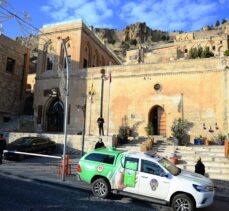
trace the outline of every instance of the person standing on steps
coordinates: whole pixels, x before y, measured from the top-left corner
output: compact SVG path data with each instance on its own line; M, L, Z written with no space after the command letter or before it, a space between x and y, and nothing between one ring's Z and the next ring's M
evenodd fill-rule
M195 166L195 173L202 174L200 175L205 175L205 165L202 163L201 158L200 156L197 160L197 162Z
M103 127L104 121L103 117L100 116L97 120L98 125L99 129L99 135L102 136L100 135L104 136L104 131Z

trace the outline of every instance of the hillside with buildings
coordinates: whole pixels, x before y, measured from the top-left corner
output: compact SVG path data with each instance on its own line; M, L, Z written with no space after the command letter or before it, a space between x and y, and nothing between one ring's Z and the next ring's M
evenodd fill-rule
M124 64L149 63L155 63L181 59L186 59L190 58L190 54L192 51L201 47L203 51L206 47L210 53L209 55L218 56L222 56L229 47L229 22L225 21L224 23L216 26L204 26L201 30L193 32L186 32L180 31L168 32L152 29L145 23L138 22L127 26L122 30L103 28L97 28L89 27L94 34L100 38L102 42L114 52ZM31 37L17 37L16 40L25 46L31 49L31 59L35 67L38 43L38 37L29 36ZM29 69L35 69L34 67Z
M140 22L127 26L122 30L109 29L103 28L104 29L98 28L93 29L98 36L121 58L124 63L161 62L169 60L179 59L184 58L188 58L191 48L198 48L199 45L203 48L208 47L211 52L216 56L223 55L228 48L229 21L228 23L227 21L222 24L220 24L214 27L212 26L204 26L201 30L193 32L166 32L158 30L154 30L147 26L146 23L140 23Z

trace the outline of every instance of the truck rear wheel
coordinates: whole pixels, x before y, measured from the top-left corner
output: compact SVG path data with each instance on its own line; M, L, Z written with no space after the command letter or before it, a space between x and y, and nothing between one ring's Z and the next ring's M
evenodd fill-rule
M110 186L108 182L104 179L102 178L98 178L100 179L96 179L92 184L92 191L95 197L96 196L100 198L107 198L110 192Z
M194 211L194 203L193 201L188 195L184 194L179 194L175 196L174 197L172 200L172 207L174 211Z

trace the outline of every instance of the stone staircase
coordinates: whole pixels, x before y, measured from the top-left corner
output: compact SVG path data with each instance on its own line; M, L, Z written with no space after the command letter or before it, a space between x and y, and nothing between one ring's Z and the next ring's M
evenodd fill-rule
M133 151L139 151L140 149L141 144L146 140L146 137L136 137L138 138L133 138L131 139L130 137L128 143L122 145L117 147L119 149L121 149ZM160 141L162 142L166 141L166 138L162 136L153 136L154 140L154 143L156 143Z
M175 152L179 159L179 163L176 165L181 168L189 171L194 172L195 168L196 160L199 156L200 157L205 166L205 176L206 176L213 180L216 187L216 196L225 199L229 202L229 159L224 157L224 146L215 145L209 146L200 145L180 146L175 146L170 143L172 142L160 141L154 144L153 150L156 151L160 155L169 158L171 154Z
M175 152L179 158L179 162L177 166L181 168L189 171L194 172L195 168L196 160L199 156L200 157L205 166L206 176L213 180L216 187L216 196L229 202L229 159L224 157L224 146L214 145L207 146L201 145L178 146L174 146L173 142L166 139L166 138L159 136L154 136L154 143L152 151L156 152L160 155L164 157L169 158L171 154ZM143 138L136 139L130 140L128 144L124 144L118 148L128 150L135 151L140 151L140 146L145 139Z

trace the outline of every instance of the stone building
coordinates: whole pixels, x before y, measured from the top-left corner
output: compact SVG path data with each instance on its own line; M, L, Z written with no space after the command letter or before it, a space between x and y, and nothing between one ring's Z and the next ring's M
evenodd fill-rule
M0 100L0 128L4 128L4 124L8 122L13 118L23 113L23 110L25 98L26 81L29 65L29 49L22 46L14 40L11 39L1 34L0 39L0 73L1 71L0 78L0 91L1 95Z
M64 109L63 105L64 95L65 72L67 66L62 41L64 42L68 52L68 58L71 77L70 81L70 85L72 92L70 92L68 125L70 132L79 132L78 125L81 124L77 116L82 115L77 113L75 104L83 103L79 99L80 95L85 95L86 91L86 84L87 71L89 67L95 67L109 65L119 65L121 63L117 57L95 34L92 27L91 29L81 21L73 21L75 22L60 23L44 26L41 30L42 32L39 37L39 51L37 63L37 67L35 91L35 113L36 123L42 131L57 132L63 131L63 117ZM82 73L78 71L82 69Z
M105 121L104 127L106 136L119 133L120 127L128 126L131 130L133 136L139 136L146 135L145 128L150 121L153 125L155 135L170 136L173 121L178 118L184 118L193 124L190 133L191 137L198 136L211 136L221 133L228 134L229 113L228 108L229 102L228 83L229 57L219 57L203 59L171 61L145 64L121 65L118 60L95 36L91 30L81 22L75 22L44 27L42 30L45 34L40 41L35 91L35 127L38 131L51 132L63 132L64 97L63 92L64 73L63 69L61 43L57 38L67 38L69 55L71 59L71 66L69 86L69 94L67 127L69 133L78 134L82 132L84 119L82 109L78 110L77 107L86 106L86 134L98 135L97 118L102 115ZM48 46L45 41L44 37L48 38ZM109 81L110 71L112 76ZM209 132L210 127L214 132ZM96 57L95 51L99 51ZM112 65L108 66L111 61Z
M157 43L152 46L142 49L144 48L128 51L126 53L126 63L129 64L139 63L139 61L144 61L144 63L152 63L163 62L172 60L187 59L191 48L197 48L200 46L203 48L208 47L211 52L213 52L215 57L223 56L225 51L229 49L229 35L228 30L229 26L225 26L219 29L206 31L202 31L186 33L177 34L174 38L174 43Z
M215 58L191 60L175 61L153 64L126 65L118 66L112 66L111 70L112 74L112 81L110 85L110 100L108 104L108 87L109 81L105 82L103 110L103 114L105 121L105 131L109 125L109 134L117 134L120 127L127 125L131 128L133 135L146 135L145 128L149 122L152 122L155 135L171 136L171 127L174 120L180 118L186 119L193 124L190 133L191 137L200 136L212 136L221 133L227 134L228 130L229 113L228 109L229 101L229 92L228 94L229 78L229 58ZM91 134L98 134L96 120L100 112L100 90L101 79L100 68L93 69L89 68L88 70L86 90L90 90L90 76L93 75L94 79L94 86L97 91L93 98L92 108L90 113L90 102L87 98L87 133L89 130L89 125ZM111 67L104 67L108 75ZM210 126L215 132L209 133ZM205 124L206 130L202 129ZM82 131L82 123L80 120L81 128ZM108 111L108 106L109 104L109 114ZM75 128L80 129L80 126Z
M193 123L190 133L191 137L198 136L214 135L221 133L227 134L228 130L229 113L228 109L229 103L229 95L228 91L229 81L228 75L229 65L229 59L226 57L221 58L215 58L175 61L153 64L123 65L99 67L80 69L71 73L70 86L70 103L71 113L68 119L68 131L74 133L78 133L82 131L83 125L83 112L77 110L75 105L82 105L86 102L86 132L94 135L98 135L97 120L101 112L101 69L105 69L105 76L103 98L103 115L105 122L104 127L105 133L110 135L118 133L120 127L127 125L132 129L132 135L146 135L145 128L149 122L152 122L155 135L171 136L171 127L174 120L182 117ZM47 112L50 107L50 102L53 102L53 97L44 95L46 89L51 89L57 83L57 79L43 73L37 77L36 98L36 108L43 104L43 119L41 122L43 130L47 131ZM92 102L92 104L88 94L90 91L92 83L91 78L93 78L93 86L95 91ZM108 101L109 82L108 77L110 70L112 75L112 80L110 84L110 100ZM210 126L214 130L214 134L209 132ZM205 124L206 130L202 129Z

